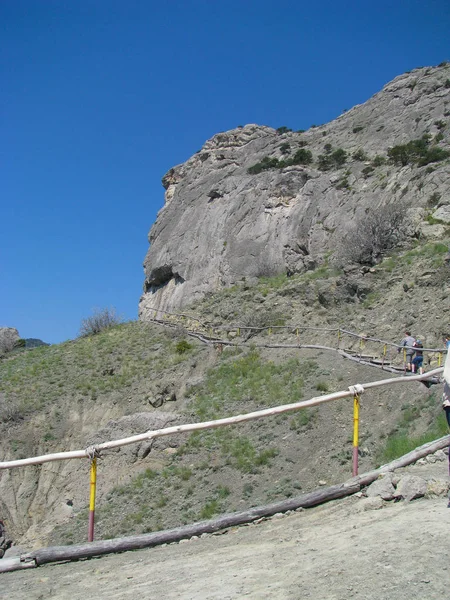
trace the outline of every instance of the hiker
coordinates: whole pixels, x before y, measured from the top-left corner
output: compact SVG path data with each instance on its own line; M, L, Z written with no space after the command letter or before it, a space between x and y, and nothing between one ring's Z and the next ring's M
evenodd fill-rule
M415 355L412 361L412 372L415 373L423 374L423 345L420 340L416 340L413 346L415 350Z
M405 337L401 340L400 345L398 349L399 354L403 349L405 352L405 356L406 370L411 371L412 358L415 352L413 347L415 342L415 338L411 336L411 331L405 331ZM404 350L406 347L406 351Z
M446 359L444 366L443 379L444 377L443 405L443 408L446 414L447 422L450 428L450 339L448 336L446 339L447 354ZM449 462L450 460L450 454L449 456Z

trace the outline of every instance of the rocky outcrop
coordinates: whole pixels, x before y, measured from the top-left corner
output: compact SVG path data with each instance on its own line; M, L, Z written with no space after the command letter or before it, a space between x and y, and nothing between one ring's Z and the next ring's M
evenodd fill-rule
M145 319L155 307L168 310L180 307L200 298L207 292L231 285L240 280L283 272L297 273L313 268L328 258L353 222L372 210L394 203L402 202L411 207L420 228L412 233L439 237L448 225L450 171L448 158L420 166L416 163L394 164L387 156L388 148L427 136L430 147L448 149L450 140L450 63L439 67L418 69L396 78L364 104L356 106L330 123L301 132L278 131L266 126L250 125L215 135L188 161L171 169L164 177L165 202L149 234L150 248L144 261L145 279L139 310L140 318ZM266 156L278 165L255 174L249 173L249 168L263 161ZM312 152L310 163L303 152L303 164L289 164L299 150ZM339 161L327 160L337 150L344 150Z
M18 331L14 328L6 327L0 327L0 354L5 353L3 352L8 352L13 349L18 342L20 338Z

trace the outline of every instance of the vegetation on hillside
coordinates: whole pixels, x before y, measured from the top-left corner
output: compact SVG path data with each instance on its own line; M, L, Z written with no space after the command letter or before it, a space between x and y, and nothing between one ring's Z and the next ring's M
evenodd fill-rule
M147 381L153 379L155 373L163 371L189 359L196 353L196 349L175 333L171 335L144 323L124 323L104 330L93 337L86 336L72 342L49 346L42 346L22 352L0 362L1 391L5 394L0 403L0 423L9 426L20 423L43 410L48 411L44 434L49 440L57 440L64 432L63 424L65 417L58 405L62 397L68 399L75 405L80 401L102 401L115 391L123 395L133 388L141 404L148 405L148 392L144 391ZM22 454L29 446L24 439L23 443L17 444L17 454Z
M450 151L431 143L431 136L426 135L419 139L412 140L406 144L398 145L388 149L388 157L395 165L404 166L408 164L415 164L420 167L432 163L444 160L450 156Z
M373 273L359 274L357 279L325 264L309 272L288 276L284 273L259 278L257 283L239 285L211 295L187 310L208 323L255 323L260 330L248 341L243 331L228 338L246 346L208 349L177 327L166 329L153 324L123 323L65 344L28 350L0 361L2 402L0 411L3 440L16 458L58 448L68 439L68 412L89 412L91 406L113 407L117 416L153 411L150 386L170 379L181 391L175 402L160 405L158 411L176 411L178 422L195 422L248 412L269 406L293 402L344 388L353 383L385 376L382 372L344 361L326 351L273 350L258 348L256 344L299 340L336 346L338 339L326 339L320 328L335 325L338 317L347 327L392 338L391 324L393 319L399 336L403 325L394 314L410 313L411 301L408 290L415 289L415 299L442 289L446 244L442 242L418 243L414 248L397 250L379 263ZM103 538L166 528L281 499L315 488L319 479L336 484L350 475L351 453L351 402L341 402L232 427L173 438L169 445L157 445L130 455L134 471L117 484L118 459L112 479L101 463L103 493L99 498L97 512L97 536ZM361 417L361 469L370 468L445 432L438 399L424 391L412 399L409 390L397 390L394 399L387 390L377 401L364 402ZM87 510L77 505L74 518L60 526L52 538L54 543L71 543L85 540ZM295 332L295 328L269 331L263 327L277 323L317 326L317 330ZM431 300L427 303L416 302L416 318L423 331L428 331L422 308L430 314ZM404 272L408 273L406 292L401 283L391 298L386 298L386 289L395 287L398 279L405 285ZM431 267L437 276L422 280L422 273L430 273ZM37 438L32 446L29 424ZM433 328L439 327L439 321L432 315ZM384 315L390 314L388 334ZM97 431L93 422L90 437Z

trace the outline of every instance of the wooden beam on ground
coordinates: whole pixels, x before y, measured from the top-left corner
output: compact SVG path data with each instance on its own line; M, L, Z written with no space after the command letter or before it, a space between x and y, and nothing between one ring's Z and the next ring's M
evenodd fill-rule
M258 519L286 511L312 507L328 501L344 497L357 492L360 488L360 483L352 482L321 489L276 503L250 509L243 512L228 514L215 519L164 531L121 538L93 542L75 545L43 548L24 555L25 560L34 561L38 566L47 563L74 560L118 552L140 549L178 541L207 533L213 533L234 526L250 523Z
M351 479L346 483L356 482L363 486L367 486L385 473L407 466L428 455L450 446L450 435L447 435L439 439L425 444L417 448L405 455L372 471L362 474Z
M0 560L0 573L9 572L30 568L38 567L34 559L25 559L20 556L16 556L18 557L4 558Z
M0 560L0 572L10 571L37 566L52 562L76 560L113 553L152 547L167 543L172 543L205 533L212 533L232 527L249 523L261 518L273 516L274 514L302 508L309 508L354 494L362 487L367 486L383 474L411 464L421 458L446 447L450 445L450 434L442 438L426 444L399 458L377 469L355 477L342 484L320 489L297 497L259 507L253 508L247 511L225 515L215 519L164 531L76 545L44 548L33 551L18 558Z

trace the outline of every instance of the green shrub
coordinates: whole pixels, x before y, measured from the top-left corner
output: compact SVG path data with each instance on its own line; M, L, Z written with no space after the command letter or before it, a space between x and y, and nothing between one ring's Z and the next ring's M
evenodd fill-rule
M285 126L281 126L276 129L276 133L279 134L284 134L292 131L293 130Z
M384 165L386 162L386 158L382 155L376 155L372 160L371 163L374 168Z
M289 426L291 430L298 432L305 428L305 427L310 428L312 423L317 416L317 409L302 409L297 412L295 416L290 419Z
M317 391L325 392L329 391L329 387L327 382L319 381L315 386Z
M347 175L338 181L336 185L336 189L350 189L350 186Z
M311 152L302 148L299 148L292 157L281 160L275 157L271 158L267 156L263 158L261 162L251 166L248 170L248 174L258 174L263 171L275 168L283 168L294 165L303 164L310 164L313 158Z
M265 170L278 167L279 165L279 160L275 157L271 158L266 156L258 163L248 168L248 174L258 174Z
M212 517L220 512L220 507L219 503L217 499L213 499L213 500L208 501L203 507L200 512L200 518L203 519L211 519Z
M398 145L388 149L388 157L395 165L405 166L409 164L416 164L419 166L424 166L430 163L442 161L450 156L450 152L439 147L435 146L430 146L430 136L425 134L422 138L414 140L402 145Z
M362 169L362 173L366 179L367 178L374 172L374 167L370 165L368 165Z
M347 154L345 150L339 148L331 152L331 147L327 144L325 147L326 154L319 155L318 160L318 168L321 170L326 171L334 168L337 169L343 166L347 159Z
M368 157L364 151L365 150L359 149L353 154L353 159L359 161L365 161L369 158Z
M177 354L183 354L193 348L192 344L190 344L187 340L183 339L176 343L175 350Z
M227 498L230 494L231 492L228 486L219 485L216 489L216 494L218 498L223 499Z
M312 153L308 150L306 150L302 148L299 148L295 153L291 160L292 161L287 161L288 163L293 165L300 164L310 164L312 161Z
M444 149L439 147L433 146L428 151L418 162L418 166L422 166L426 165L430 163L437 162L444 160L450 156L450 151Z
M355 126L352 131L353 131L354 135L355 134L363 130L365 128L362 126Z
M256 473L257 467L270 465L271 459L277 455L278 451L274 448L269 448L258 452L249 438L241 436L231 441L229 444L224 446L222 451L228 457L228 461L230 465L245 473Z
M288 143L284 143L280 145L280 150L282 154L289 154L290 152L290 144Z

